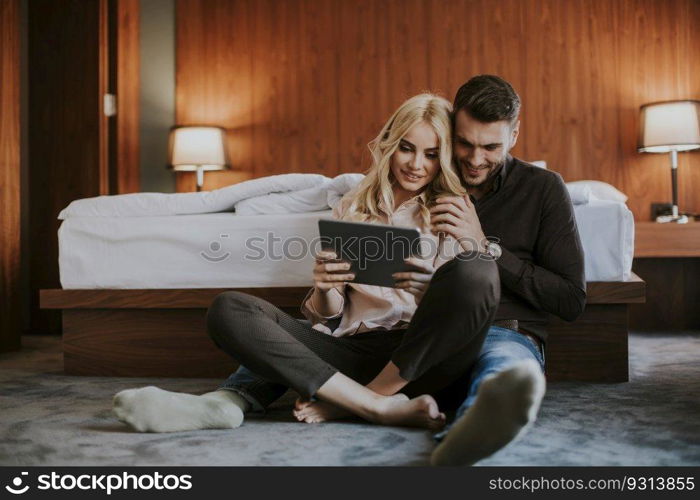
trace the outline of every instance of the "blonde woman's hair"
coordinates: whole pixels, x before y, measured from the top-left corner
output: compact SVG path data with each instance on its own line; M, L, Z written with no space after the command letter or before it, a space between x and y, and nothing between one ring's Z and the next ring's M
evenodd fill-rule
M434 179L424 188L425 201L419 198L421 214L425 228L429 226L430 217L429 208L435 204L435 199L443 195L456 195L461 196L466 193L458 174L452 165L451 117L452 105L445 98L429 93L422 93L407 100L400 106L386 123L376 138L368 144L372 158L372 163L346 212L344 218L359 221L367 221L378 218L380 214L379 201L383 202L385 207L394 207L390 164L392 156L397 149L401 140L413 126L421 122L425 122L432 126L438 138L439 158L440 168Z

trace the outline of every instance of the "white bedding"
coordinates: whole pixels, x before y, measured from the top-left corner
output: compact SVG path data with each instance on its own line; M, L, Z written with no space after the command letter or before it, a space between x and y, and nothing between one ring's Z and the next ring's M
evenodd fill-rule
M589 203L584 205L574 205L574 211L584 251L585 265L585 272L587 281L623 281L629 279L631 272L634 249L634 221L633 214L624 203L606 200L591 199Z
M282 174L253 179L211 191L182 193L136 193L95 197L75 200L59 213L58 219L64 220L74 217L145 217L175 215L187 215L226 212L235 212L241 215L251 215L305 213L333 208L343 195L358 184L365 177L361 173L345 173L332 178L317 174ZM591 198L591 186L584 183L572 183L567 185L573 205L586 204Z
M241 215L280 214L289 213L305 213L333 208L343 195L362 180L363 174L348 173L339 175L332 179L318 174L282 174L253 179L211 191L180 193L156 193L150 192L92 197L75 200L60 212L58 219L65 220L74 217L145 217L175 215L187 215L224 212L235 212Z
M163 288L214 288L225 287L310 286L313 260L309 253L302 259L280 259L285 240L289 251L294 254L301 253L301 241L312 242L318 236L317 219L330 216L330 210L309 213L245 216L230 213L145 217L68 217L59 228L59 263L61 284L64 289L112 288L116 289ZM634 235L632 214L623 203L592 200L587 204L574 207L584 248L587 281L614 281L628 279L631 268ZM274 249L261 259L254 259L262 247Z
M322 186L331 181L327 177L317 174L281 174L247 181L211 191L179 193L156 193L152 192L102 196L75 200L59 213L58 219L64 220L73 217L87 216L100 217L111 217L116 216L127 217L179 215L233 211L236 204L248 199L273 193L280 193L305 190Z

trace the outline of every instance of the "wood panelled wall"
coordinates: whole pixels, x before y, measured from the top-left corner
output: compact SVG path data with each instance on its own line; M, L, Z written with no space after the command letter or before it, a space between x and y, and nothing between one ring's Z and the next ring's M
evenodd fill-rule
M20 11L19 0L2 0L0 4L0 91L0 352L19 349L20 345L20 236Z
M700 20L700 2L691 0L281 0L177 0L177 62L176 117L178 124L217 124L229 129L228 146L235 171L207 174L205 189L212 189L248 178L287 172L316 172L328 175L365 170L368 165L366 146L386 119L405 98L424 90L437 91L451 99L459 86L471 76L481 73L495 73L510 81L523 99L520 141L513 154L527 160L543 159L566 180L597 179L612 183L630 196L629 204L637 219L649 219L649 202L670 200L670 174L667 156L636 153L638 107L645 102L681 98L700 99L700 38L696 33ZM700 212L700 153L680 154L680 208ZM178 175L178 191L195 189L192 174Z
M131 193L140 191L140 49L139 45L140 15L140 0L109 0L108 12L110 25L108 47L110 65L109 72L109 81L110 92L117 95L117 113L110 123L110 137L109 186L110 194L118 194Z

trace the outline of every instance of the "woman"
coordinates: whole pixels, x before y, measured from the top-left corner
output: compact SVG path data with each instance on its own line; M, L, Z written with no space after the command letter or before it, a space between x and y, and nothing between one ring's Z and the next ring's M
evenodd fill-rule
M452 259L466 246L435 230L449 223L449 213L430 217L441 196L462 196L465 192L451 163L450 102L431 94L422 94L405 101L383 127L377 138L370 145L373 163L364 180L335 206L334 216L339 219L418 227L434 245L431 256L406 260L413 270L395 274L396 289L352 283L349 264L338 260L331 251L320 252L314 270L314 287L303 302L302 311L312 324L300 322L262 299L238 292L226 292L216 297L207 314L208 332L215 343L244 366L215 391L201 396L179 395L152 387L115 397L115 412L139 430L181 430L206 427L234 427L241 424L244 411L264 408L290 387L300 394L294 413L299 420L316 423L348 412L380 424L415 426L436 429L444 425L445 417L430 394L444 388L467 371L474 360L494 316L500 290L494 263L474 267L472 259ZM470 294L453 288L453 276L460 276L460 287L471 278L488 282L490 293ZM475 245L468 256L479 255ZM156 414L169 415L170 419L156 418ZM465 316L464 309L475 311Z
M430 229L430 210L439 196L464 195L465 191L451 163L452 157L449 116L452 106L443 98L429 94L421 94L405 102L387 122L377 137L370 145L373 163L363 182L355 189L346 194L333 211L334 219L420 227L424 239L429 238L433 250L427 259L408 259L407 263L415 267L415 272L395 274L396 288L390 291L376 286L351 283L354 276L345 274L350 264L338 261L334 251L325 251L318 254L314 275L314 287L303 301L302 312L315 328L336 337L357 334L373 329L405 329L428 285L434 269L455 256L458 243L450 238L439 239ZM313 423L348 415L342 408L320 401L300 400L295 405L294 413L298 420ZM393 393L385 385L387 376L368 386L380 394ZM340 323L332 332L326 325L330 319L340 318ZM386 374L389 378L396 367L389 365ZM392 317L401 309L401 318L397 321ZM386 300L387 292L391 298Z

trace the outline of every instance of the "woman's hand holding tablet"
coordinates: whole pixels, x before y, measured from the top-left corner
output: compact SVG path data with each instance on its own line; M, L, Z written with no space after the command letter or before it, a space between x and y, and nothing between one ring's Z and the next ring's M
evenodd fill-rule
M320 251L316 256L316 263L313 272L314 286L320 290L324 291L328 291L345 283L354 279L355 275L350 271L351 265L349 262L339 259L335 251L326 249Z
M416 304L419 304L429 285L435 270L432 263L411 257L405 260L405 263L415 268L416 270L393 273L392 275L396 280L396 288L402 289L414 295Z

